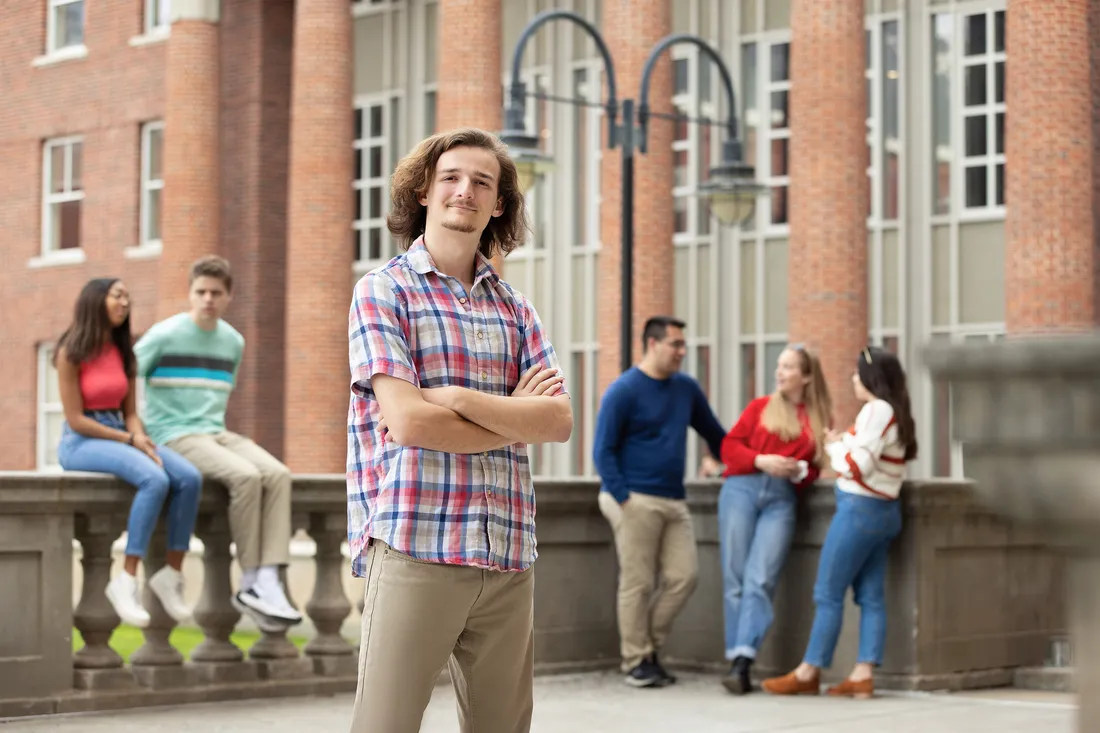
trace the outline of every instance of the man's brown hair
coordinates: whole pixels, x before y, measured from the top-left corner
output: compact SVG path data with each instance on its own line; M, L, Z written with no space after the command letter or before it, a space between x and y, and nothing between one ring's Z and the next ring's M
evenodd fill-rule
M232 276L229 261L219 255L207 255L194 262L191 268L189 278L189 287L198 277L211 277L220 280L225 287L227 292L232 292Z
M477 128L466 127L435 134L419 143L398 165L392 177L391 189L392 207L387 217L387 226L399 244L406 250L425 230L426 208L418 200L427 194L435 173L437 162L443 153L460 146L481 148L494 153L500 167L497 196L504 210L500 216L492 217L481 235L479 250L483 256L490 258L498 254L505 255L524 243L528 226L524 194L519 188L517 171L505 145L493 134Z

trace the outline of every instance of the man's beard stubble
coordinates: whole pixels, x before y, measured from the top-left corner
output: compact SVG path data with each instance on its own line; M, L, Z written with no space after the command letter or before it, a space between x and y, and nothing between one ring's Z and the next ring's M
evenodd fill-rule
M474 224L460 221L454 221L446 219L442 223L443 228L462 233L468 234L476 231L476 227Z

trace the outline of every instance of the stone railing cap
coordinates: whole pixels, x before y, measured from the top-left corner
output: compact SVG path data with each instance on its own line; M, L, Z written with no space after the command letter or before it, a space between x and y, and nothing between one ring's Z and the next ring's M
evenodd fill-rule
M935 377L940 379L1038 374L1049 376L1061 374L1100 374L1100 333L1058 334L1009 338L999 342L952 344L930 344L921 349L921 359Z

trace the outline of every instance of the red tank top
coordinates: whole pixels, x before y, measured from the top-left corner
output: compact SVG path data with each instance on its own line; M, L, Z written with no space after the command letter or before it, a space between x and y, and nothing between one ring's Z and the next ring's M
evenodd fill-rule
M129 383L118 347L111 343L97 356L82 363L80 373L80 387L85 410L120 410L129 389Z

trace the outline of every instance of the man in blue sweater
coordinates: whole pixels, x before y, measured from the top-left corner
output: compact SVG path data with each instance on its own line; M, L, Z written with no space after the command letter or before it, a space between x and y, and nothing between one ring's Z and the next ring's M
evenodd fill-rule
M658 652L668 634L672 622L694 590L698 574L695 538L683 482L686 458L687 429L689 425L706 440L712 456L704 459L703 471L714 474L725 433L696 380L678 370L686 353L683 320L661 316L648 319L643 332L643 357L640 363L624 373L608 387L600 404L594 442L594 462L603 482L598 504L614 533L619 566L618 615L623 670L626 683L638 687L661 686L676 681L658 661ZM659 596L653 600L655 576L660 578Z

